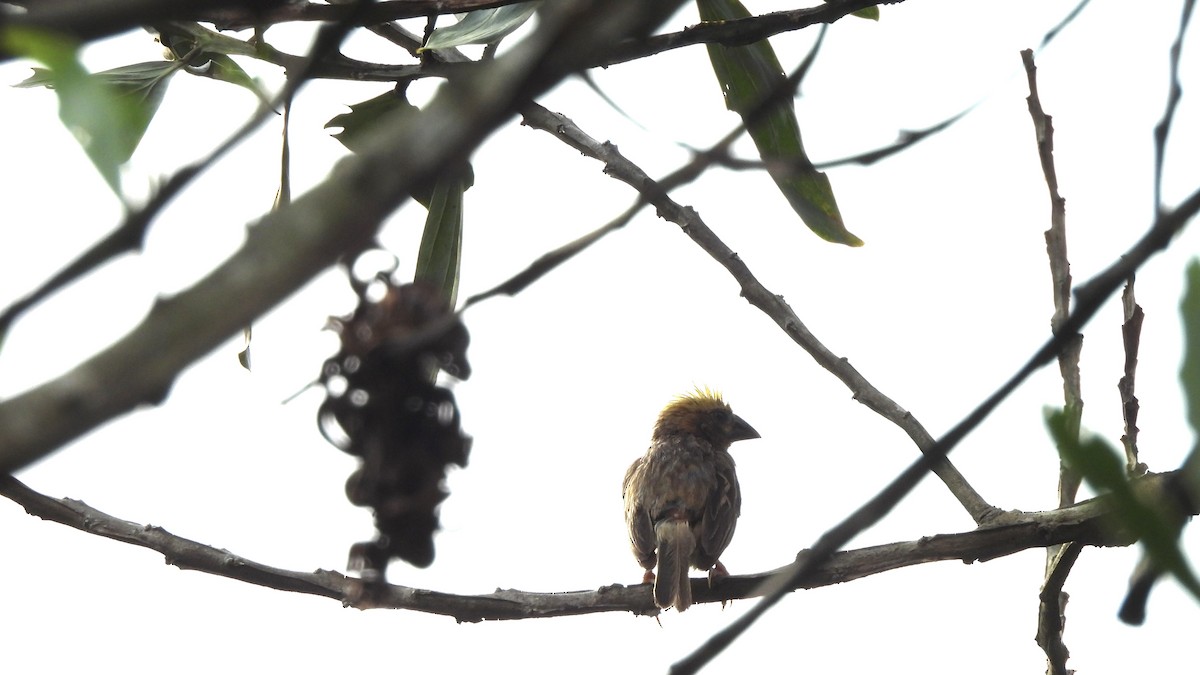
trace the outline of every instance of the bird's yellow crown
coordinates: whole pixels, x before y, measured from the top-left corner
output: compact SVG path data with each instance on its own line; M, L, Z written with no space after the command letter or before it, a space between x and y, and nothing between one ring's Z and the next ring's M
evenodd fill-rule
M660 433L683 431L693 431L699 424L701 418L714 411L723 410L732 415L730 407L724 400L720 393L710 388L697 386L693 391L679 395L670 401L661 411L656 422L656 431Z
M664 409L661 413L666 414L672 411L700 410L716 408L727 408L728 404L724 400L722 394L718 391L705 386L695 386L692 391L676 396Z

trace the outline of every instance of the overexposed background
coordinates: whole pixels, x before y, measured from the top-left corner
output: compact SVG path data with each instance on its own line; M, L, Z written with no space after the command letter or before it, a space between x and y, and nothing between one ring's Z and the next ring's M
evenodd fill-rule
M454 389L474 444L470 467L452 474L433 567L421 571L397 562L388 577L397 584L460 593L579 590L641 581L624 532L619 486L627 464L644 451L655 414L670 397L700 383L715 386L764 438L733 447L746 500L736 538L722 559L734 575L778 567L878 490L918 454L905 435L870 412L742 298L731 278L674 226L647 213L516 297L489 300L465 313L474 376ZM847 227L867 242L860 250L824 243L806 230L764 173L715 170L672 196L694 207L772 291L783 295L816 336L939 436L1012 373L1049 334L1050 284L1043 237L1050 211L1026 104L1019 50L1037 43L1075 4L1058 0L990 3L914 0L885 8L880 23L847 19L832 26L797 105L807 149L816 162L886 145L903 129L925 128L977 102L975 111L945 132L878 165L830 170ZM158 554L38 520L2 501L3 649L13 672L326 671L337 669L659 673L754 604L705 605L655 620L622 614L467 625L418 612L346 610L330 600L275 591L166 566ZM164 406L118 419L18 475L32 487L281 568L344 570L347 548L372 533L371 517L342 496L355 460L327 444L316 430L317 388L282 406L279 402L312 380L337 344L324 319L351 311L355 300L341 275L330 270L254 325L253 373L238 366L239 336L184 373ZM796 671L1044 672L1034 635L1044 552L1033 550L984 564L939 563L790 596L708 668L713 673ZM1069 252L1077 283L1108 265L1144 231L1152 219L1152 130L1165 108L1168 49L1177 29L1180 2L1129 7L1095 2L1038 57L1041 102L1054 119L1057 167L1068 210ZM119 258L23 317L0 349L0 396L10 396L71 368L133 327L157 296L185 288L238 246L248 224L270 207L277 185L280 123L275 121L210 171L155 222L142 255ZM544 253L610 220L636 196L566 145L513 121L473 156L476 184L468 193L461 298L494 286ZM116 225L121 208L59 121L53 92L0 87L0 181L5 213L0 248L0 305L22 296ZM654 175L664 175L689 157L679 144L707 147L739 122L724 106L702 46L594 72L595 79L639 124L630 123L575 79L541 99ZM1138 551L1086 549L1068 582L1067 645L1081 674L1168 670L1189 662L1199 608L1172 580L1155 590L1145 627L1127 628L1115 616ZM1192 444L1177 379L1180 356L1178 308L1185 264L1197 249L1196 232L1188 232L1138 274L1138 298L1146 313L1138 377L1142 458L1154 471L1176 468ZM1061 404L1061 384L1054 368L1041 372L958 448L952 459L986 499L1006 510L1053 508L1058 460L1042 425L1042 406ZM138 195L230 134L256 107L252 94L220 82L179 75L123 180ZM292 115L293 190L317 184L345 150L321 127L348 105L384 92L389 85L314 82L300 96ZM1119 302L1113 300L1087 328L1082 361L1086 427L1116 442L1122 432L1117 382L1122 372ZM861 546L971 529L971 520L934 478L853 544ZM1194 51L1184 48L1184 96L1166 157L1164 197L1170 205L1200 185ZM159 58L162 50L146 33L131 33L89 47L84 61L95 70ZM396 213L381 238L411 268L425 212L414 204ZM802 59L817 33L811 29L771 39L786 70ZM273 28L267 39L286 52L304 53L312 27ZM380 61L402 56L366 33L346 45L349 55ZM4 86L27 78L29 63L0 64ZM277 68L241 61L272 88L283 81ZM793 7L782 0L745 0L755 14ZM698 20L690 7L670 23L673 31ZM436 81L414 85L415 98L431 95Z

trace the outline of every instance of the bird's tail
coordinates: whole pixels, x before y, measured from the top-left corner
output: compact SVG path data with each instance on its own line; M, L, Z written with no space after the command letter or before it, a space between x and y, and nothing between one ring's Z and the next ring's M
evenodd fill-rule
M695 539L687 521L682 519L667 519L656 524L655 529L658 552L658 571L654 587L654 596L656 605L661 608L673 607L680 612L685 610L693 603L688 573L690 561L695 545Z

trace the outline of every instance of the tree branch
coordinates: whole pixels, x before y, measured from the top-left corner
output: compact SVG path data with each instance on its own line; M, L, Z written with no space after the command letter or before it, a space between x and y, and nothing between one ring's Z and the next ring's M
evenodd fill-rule
M1140 404L1135 392L1136 382L1136 373L1144 311L1136 301L1134 288L1135 278L1130 277L1122 294L1122 304L1124 321L1121 328L1123 349L1125 354L1123 374L1118 383L1118 390L1121 402L1124 425L1124 433L1121 438L1126 458L1126 473L1131 476L1137 476L1146 472L1147 466L1138 460L1138 431L1137 422Z
M1063 639L1063 633L1065 629L1065 612L1068 596L1063 590L1066 579L1082 551L1083 545L1079 540L1047 547L1048 560L1046 579L1039 595L1038 626L1035 639L1046 655L1048 664L1047 675L1069 675L1073 672L1065 667L1070 654Z
M898 4L905 0L835 0L809 8L775 12L734 20L715 23L701 23L687 28L682 31L654 36L641 40L631 40L618 44L593 65L604 67L643 58L674 49L701 44L720 44L728 46L744 45L763 40L780 33L798 30L817 24L832 23L856 11L870 7L888 4Z
M105 0L86 2L75 0L8 0L27 9L22 13L0 13L0 25L18 26L70 36L84 42L113 35L162 21L202 21L214 24L219 30L234 30L294 21L342 22L352 17L356 26L384 23L401 19L462 12L514 4L523 0L386 0L374 3L368 11L360 14L349 4L294 3L287 0L262 0L255 2L240 0ZM0 49L0 61L13 57Z
M480 595L460 595L389 584L368 584L335 571L298 572L269 566L174 534L160 527L145 525L112 516L75 499L56 499L40 494L9 475L0 477L0 494L21 505L29 514L92 534L158 551L170 565L270 588L331 598L358 609L380 608L401 609L450 616L461 622L539 618L621 611L642 615L657 614L649 584L600 586L594 590L546 593L507 589ZM1072 541L1095 546L1127 546L1135 542L1131 533L1115 526L1108 499L1101 497L1064 509L1046 512L1010 512L993 524L966 532L928 536L914 541L899 542L835 553L803 583L787 590L833 585L913 565L942 561L985 562L1026 550ZM800 563L758 574L730 576L710 588L706 578L692 579L694 601L700 604L761 596L772 583ZM1172 488L1171 474L1150 474L1135 481L1135 488L1150 500Z
M234 30L294 21L343 21L351 16L350 7L339 4L293 3L277 0L249 10L235 0L190 0L168 3L157 0L117 0L88 3L81 9L75 2L26 2L17 2L30 8L25 14L0 14L0 25L20 26L66 34L85 42L165 21L200 21L213 24L218 30ZM722 23L703 23L675 32L644 38L629 38L613 42L597 52L585 67L603 67L648 57L659 53L693 45L715 43L733 46L751 43L780 33L798 30L814 25L832 23L855 11L883 4L897 4L905 0L841 0L803 9L775 12ZM375 26L402 19L456 13L513 4L525 0L384 0L354 17L354 25ZM438 74L417 67L393 66L397 76L429 76ZM363 71L379 79L388 79L389 67L379 64L363 64ZM351 77L332 66L321 77ZM0 63L13 56L0 50ZM342 65L353 63L347 59Z
M1058 334L1070 313L1071 277L1067 250L1065 200L1059 192L1053 153L1053 125L1051 116L1045 113L1038 93L1033 50L1025 49L1021 53L1030 93L1027 102L1034 129L1039 158L1051 203L1051 226L1044 234L1051 273L1054 311L1051 320L1052 332ZM1063 640L1067 594L1061 591L1081 549L1078 543L1048 547L1044 586L1039 596L1037 640L1047 657L1048 673L1052 675L1068 675L1066 664L1069 652ZM1078 440L1083 405L1079 365L1083 336L1076 332L1057 355L1063 384L1064 404L1069 437ZM1074 504L1082 476L1077 470L1060 461L1058 488L1059 508Z

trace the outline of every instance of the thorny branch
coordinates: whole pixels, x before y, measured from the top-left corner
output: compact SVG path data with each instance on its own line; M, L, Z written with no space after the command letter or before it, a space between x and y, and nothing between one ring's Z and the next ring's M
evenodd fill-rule
M1051 116L1045 113L1039 97L1033 51L1026 48L1021 53L1030 92L1027 102L1034 129L1038 153L1051 203L1051 227L1044 233L1051 272L1054 310L1051 320L1052 331L1057 335L1070 313L1071 278L1067 250L1065 200L1059 192L1053 153L1053 125ZM1044 584L1039 596L1037 641L1047 656L1048 672L1052 675L1068 675L1066 664L1069 652L1063 640L1067 595L1062 588L1082 548L1078 543L1048 547ZM1078 439L1083 405L1079 362L1083 336L1076 332L1057 356L1063 382L1064 408L1069 425L1068 434ZM1073 504L1081 481L1080 473L1060 461L1059 490L1059 508Z
M1146 473L1147 466L1138 460L1138 431L1137 422L1140 404L1135 392L1136 376L1142 324L1144 319L1144 312L1141 306L1136 302L1134 289L1135 277L1130 277L1122 294L1122 304L1124 321L1121 328L1123 349L1125 356L1123 374L1118 383L1118 390L1121 402L1124 425L1124 432L1121 438L1126 458L1126 473L1132 477Z
M140 524L109 515L75 499L50 499L8 475L0 478L0 494L23 506L29 514L93 534L157 551L176 568L203 572L273 589L331 598L358 609L380 608L403 609L449 616L461 622L538 618L620 611L643 615L657 614L648 584L628 586L613 584L586 591L543 593L507 589L481 595L460 595L396 585L364 586L363 581L331 571L300 572L273 567L171 533L160 527ZM1068 508L1049 512L1011 513L995 524L965 532L928 536L920 539L839 552L817 567L805 582L787 589L812 588L837 584L905 567L939 561L985 562L1025 550L1072 541L1098 546L1127 546L1134 542L1132 533L1113 527L1108 500L1102 497ZM767 583L796 567L796 562L782 568L757 574L730 576L710 588L706 578L692 579L696 603L719 602L761 596ZM1170 488L1172 474L1150 474L1136 482L1138 490L1151 496Z

